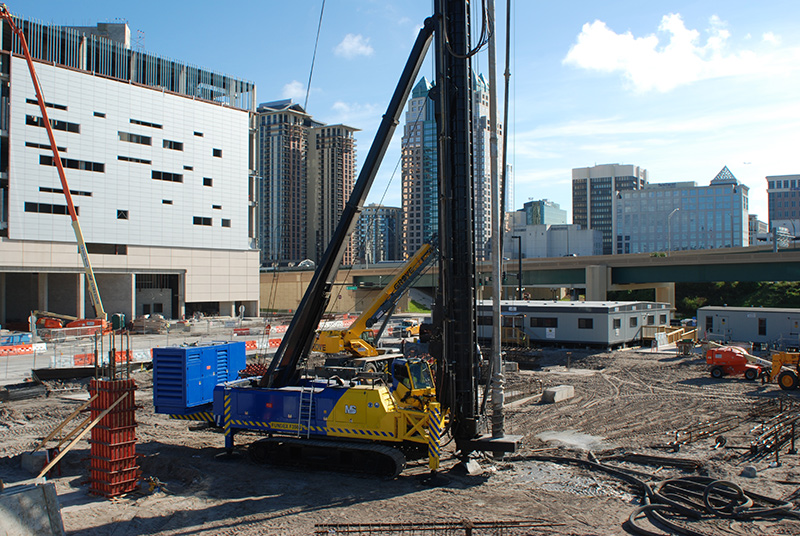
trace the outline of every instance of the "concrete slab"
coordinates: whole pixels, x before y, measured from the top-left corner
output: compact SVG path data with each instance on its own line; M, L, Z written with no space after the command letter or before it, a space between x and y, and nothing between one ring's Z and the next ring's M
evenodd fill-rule
M21 454L21 468L37 476L41 471L49 462L46 451L38 451L36 452L26 452Z
M11 536L61 536L65 534L57 495L53 482L35 485L20 485L7 488L0 494L0 534Z
M542 403L554 403L569 399L574 397L574 387L570 385L560 385L555 387L544 389L542 396Z

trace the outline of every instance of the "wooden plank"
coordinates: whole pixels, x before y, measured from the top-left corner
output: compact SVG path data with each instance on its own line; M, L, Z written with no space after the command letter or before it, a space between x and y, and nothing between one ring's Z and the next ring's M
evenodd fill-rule
M48 434L32 452L35 452L41 448L51 439L59 432L76 416L90 404L98 395L96 394L84 403L68 416L61 424Z
M123 400L127 397L130 391L125 393L110 406L99 415L63 450L40 472L37 478L40 478L46 474L66 453L96 425L115 407Z

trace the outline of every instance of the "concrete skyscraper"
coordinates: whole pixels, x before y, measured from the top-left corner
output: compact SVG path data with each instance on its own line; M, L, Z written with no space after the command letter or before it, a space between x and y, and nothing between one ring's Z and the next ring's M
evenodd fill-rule
M646 170L634 165L607 164L583 168L573 168L572 173L572 189L573 223L581 225L584 229L597 229L603 232L603 255L609 255L613 253L613 218L612 205L613 197L618 192L628 190L638 190L644 187L648 182Z

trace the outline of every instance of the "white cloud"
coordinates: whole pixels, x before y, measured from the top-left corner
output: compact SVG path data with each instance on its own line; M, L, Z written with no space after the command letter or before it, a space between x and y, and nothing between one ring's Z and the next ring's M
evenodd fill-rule
M564 58L563 63L585 69L611 73L620 72L635 91L644 92L653 90L667 92L679 86L707 79L739 75L770 72L786 64L783 56L759 55L752 51L730 52L728 44L730 33L725 27L725 23L716 16L711 17L705 43L701 42L699 31L686 28L680 14L670 14L663 17L657 30L666 37L662 39L653 33L644 37L636 37L629 31L622 34L616 33L600 20L585 24L575 43ZM788 50L790 56L796 52Z
M283 98L290 98L296 101L302 101L305 97L305 93L306 93L304 85L298 81L294 80L286 85L284 85L282 93Z
M334 52L337 56L343 57L347 59L352 59L358 56L371 56L375 52L369 43L370 39L358 34L347 34L341 42L335 47Z
M332 106L333 117L325 122L332 123L341 123L356 127L365 130L370 130L378 124L381 118L381 111L379 106L372 104L350 103L342 101L336 101Z
M767 32L762 35L762 40L765 42L770 43L775 45L779 45L781 42L781 38L777 35L772 32Z

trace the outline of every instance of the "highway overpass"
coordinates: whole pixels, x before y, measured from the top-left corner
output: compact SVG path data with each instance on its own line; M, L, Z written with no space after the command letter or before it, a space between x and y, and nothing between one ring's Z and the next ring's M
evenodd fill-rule
M521 259L522 289L585 289L586 300L606 300L608 291L652 288L656 289L656 300L675 304L674 283L679 282L788 281L800 281L800 249L785 249L774 252L768 245L755 247L671 252L669 256L658 254L634 254L576 257ZM382 263L368 268L361 265L340 270L334 295L342 307L351 304L358 310L357 303L368 298L369 291L376 291L389 281L401 263ZM312 272L299 275L297 271L261 273L262 309L268 307L265 294L266 286L273 290L285 286L292 289L290 302L295 305L283 309L296 307L305 286ZM516 287L520 264L518 258L502 262L506 276L504 286L505 292L513 292ZM489 297L490 266L487 262L478 266L479 283L486 283L481 289L481 298ZM436 271L435 266L414 285L422 289L436 287ZM337 305L335 311L348 310Z

